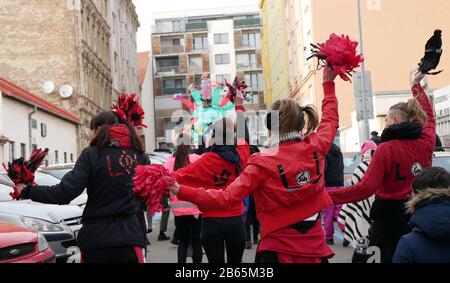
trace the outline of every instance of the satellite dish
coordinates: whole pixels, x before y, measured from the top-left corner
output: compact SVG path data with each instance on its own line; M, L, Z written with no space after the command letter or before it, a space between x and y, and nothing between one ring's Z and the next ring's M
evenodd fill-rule
M53 82L52 81L48 81L44 83L43 88L43 92L46 94L50 94L54 92L55 88L55 86Z
M72 96L73 92L73 88L69 85L65 85L61 86L61 87L59 91L60 96L63 98L68 98Z

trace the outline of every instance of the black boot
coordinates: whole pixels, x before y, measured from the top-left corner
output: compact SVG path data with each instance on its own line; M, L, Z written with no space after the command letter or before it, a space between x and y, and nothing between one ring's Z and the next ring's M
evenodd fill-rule
M159 234L158 241L166 241L170 240L170 237L166 236L164 232L163 232Z

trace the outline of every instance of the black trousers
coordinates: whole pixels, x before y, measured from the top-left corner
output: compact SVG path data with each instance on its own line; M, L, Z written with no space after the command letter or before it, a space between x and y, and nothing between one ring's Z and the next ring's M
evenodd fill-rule
M396 200L381 200L377 199L373 204L371 211L372 224L369 230L369 234L370 246L376 246L380 248L381 254L381 263L391 263L399 241L401 237L411 232L408 223L411 216L406 214L405 209L406 201Z
M201 228L201 218L197 219L193 216L175 216L175 223L178 242L178 263L186 264L189 244L192 244L193 256L192 254L193 263L202 263L203 252L202 247L200 236Z
M84 251L82 253L82 262L85 263L142 263L142 259L143 255L138 255L137 252L141 252L142 248L128 247L114 247L112 248L103 248L94 250Z
M202 220L201 237L202 243L206 253L209 263L225 263L225 249L227 256L227 263L241 263L245 248L246 238L245 223L242 216L238 217L228 218L205 218Z

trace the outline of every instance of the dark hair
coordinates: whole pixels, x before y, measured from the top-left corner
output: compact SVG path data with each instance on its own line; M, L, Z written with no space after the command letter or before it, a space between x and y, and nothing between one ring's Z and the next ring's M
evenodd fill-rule
M126 126L129 130L130 138L131 143L135 150L137 150L140 154L145 152L144 146L135 129L132 125L127 122L120 122L116 113L112 111L104 111L99 114L91 120L90 129L93 130L100 128L97 133L90 143L90 146L95 147L100 151L105 148L109 141L109 127L113 125L122 125Z
M280 134L283 134L295 131L302 131L306 129L305 135L307 135L314 131L319 125L319 117L316 110L311 106L301 107L293 100L291 99L277 100L272 107L272 110L279 110L279 120Z
M192 152L191 139L190 135L182 133L178 136L176 150L174 156L175 157L174 170L175 171L182 168L187 166L190 163L189 156Z
M427 169L426 169L415 178L412 185L415 195L427 189L450 189L450 173L444 169L439 167L432 167Z

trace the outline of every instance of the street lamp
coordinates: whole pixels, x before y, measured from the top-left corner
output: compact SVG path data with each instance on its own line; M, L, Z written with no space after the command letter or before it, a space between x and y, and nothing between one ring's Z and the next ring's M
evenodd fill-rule
M363 141L370 138L370 130L367 110L366 97L366 76L365 62L364 60L361 64L361 73L362 71L361 77L362 95L363 117L363 127L362 125L363 131L362 129L363 135ZM360 0L356 0L357 4L358 19L359 31L360 53L364 56L363 33L362 28L362 24L361 5Z

